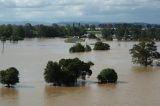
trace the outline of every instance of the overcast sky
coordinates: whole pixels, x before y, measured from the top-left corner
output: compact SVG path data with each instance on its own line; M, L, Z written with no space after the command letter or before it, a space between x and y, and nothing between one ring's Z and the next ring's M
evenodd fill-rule
M160 0L0 0L0 21L36 21L51 22L72 21L87 21L106 22L141 22L156 23L160 23Z

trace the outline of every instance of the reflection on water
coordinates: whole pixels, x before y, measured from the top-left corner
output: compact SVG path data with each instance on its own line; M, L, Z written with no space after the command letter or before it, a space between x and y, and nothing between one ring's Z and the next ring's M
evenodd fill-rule
M6 88L2 87L0 90L0 94L1 96L0 97L11 98L15 98L17 96L18 92L15 88Z
M19 104L17 103L18 101L18 90L17 90L14 88L6 88L2 87L1 89L0 87L0 106L15 106Z
M64 39L57 39L26 39L17 43L18 44L12 44L8 42L5 43L5 50L3 54L0 54L0 70L8 68L13 66L17 68L20 72L20 83L14 88L9 89L4 87L0 84L0 106L147 106L160 106L160 94L159 96L160 88L160 76L160 67L144 67L137 65L133 65L131 61L131 57L129 54L129 50L135 42L108 42L111 46L111 51L95 51L84 53L80 53L70 54L68 50L73 44L68 43L64 43ZM83 86L67 87L55 87L45 83L43 78L43 74L46 63L50 60L57 61L62 58L73 58L78 56L81 60L88 61L92 61L96 64L92 67L93 75L89 78L87 78L87 81L80 84ZM107 84L99 85L96 78L97 74L103 69L108 67L113 68L117 71L119 79L117 84ZM87 40L87 44L94 44L96 40ZM158 46L158 50L160 51L160 46ZM157 45L160 45L158 42Z
M5 48L5 42L4 41L0 41L2 42L2 48L1 52L3 55Z

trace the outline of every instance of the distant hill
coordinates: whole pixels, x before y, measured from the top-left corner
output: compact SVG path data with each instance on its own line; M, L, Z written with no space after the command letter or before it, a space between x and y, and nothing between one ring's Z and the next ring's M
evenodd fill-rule
M107 22L109 23L105 22L93 22L82 21L78 22L57 22L56 24L60 25L61 26L73 25L74 23L75 26L79 25L80 22L80 25L85 25L86 24L98 26L100 24L106 24L107 25L112 24L113 26L117 24L127 24L140 25L145 27L145 26L149 25L153 26L156 25L160 25L160 24L152 24L140 22L131 23L119 22L120 23L116 22L117 23L113 22ZM0 21L0 25L6 24L7 26L7 24L18 25L25 25L27 23L31 23L33 25L43 24L46 25L51 25L56 22L48 22L34 21Z

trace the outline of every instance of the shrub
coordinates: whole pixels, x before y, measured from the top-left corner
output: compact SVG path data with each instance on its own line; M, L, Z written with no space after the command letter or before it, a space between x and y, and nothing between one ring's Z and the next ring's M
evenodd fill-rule
M91 47L88 45L84 46L80 43L75 44L77 45L72 46L69 50L70 53L80 52L91 51Z
M113 83L117 82L118 77L117 74L114 69L106 68L108 69L103 69L97 77L97 79L98 79L100 83Z
M100 42L96 42L94 48L94 50L110 50L110 45L106 43Z
M85 47L80 43L75 44L77 45L72 46L69 50L71 53L78 52L84 52L85 51Z

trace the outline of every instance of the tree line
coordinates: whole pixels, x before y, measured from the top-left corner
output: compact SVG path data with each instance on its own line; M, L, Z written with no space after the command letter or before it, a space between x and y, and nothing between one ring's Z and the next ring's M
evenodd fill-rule
M28 23L24 25L0 25L0 38L3 39L1 38L6 38L7 40L11 39L12 41L12 38L17 38L22 39L26 38L43 37L58 37L75 36L81 36L85 34L86 33L86 29L82 26L73 26L75 25L62 26L55 24L49 25L51 26L47 25L42 25L44 24L39 25L35 25L33 26L29 23Z
M104 38L108 40L112 40L115 38L119 40L141 40L145 39L160 40L160 25L153 25L149 24L145 25L129 24L100 24L96 25L92 24L77 24L77 25L73 23L72 25L57 25L59 24L45 25L42 24L38 25L32 25L29 23L28 23L24 25L0 25L0 39L16 40L20 40L25 38L44 37L59 37L76 36L83 37L84 34L88 34L87 33L88 30L93 31L100 31L103 37Z
M137 40L140 41L146 39L150 39L158 41L160 40L160 28L143 28L139 27L141 28L137 27L138 28L134 27L120 27L118 28L106 28L102 29L102 34L103 38L107 39L108 40L113 40L115 38L118 40L130 41L128 40L134 41L132 40L137 41Z

